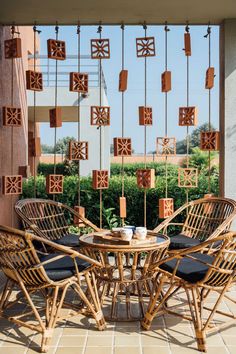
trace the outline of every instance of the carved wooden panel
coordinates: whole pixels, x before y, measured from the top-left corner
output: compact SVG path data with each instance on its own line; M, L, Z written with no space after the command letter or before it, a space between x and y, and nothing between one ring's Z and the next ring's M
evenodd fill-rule
M90 117L91 121L91 125L102 126L109 126L110 124L110 107L106 106L91 106L91 115Z
M70 91L75 92L83 93L87 93L88 91L88 74L84 73L72 72L70 74Z
M200 146L201 150L208 151L216 151L220 149L220 132L218 131L209 131L205 132L201 132L200 135Z
M91 58L94 59L109 59L110 57L110 46L109 39L91 39Z
M162 92L169 92L171 89L171 71L166 71L162 73L161 80L162 88Z
M191 56L191 38L190 33L185 33L184 36L184 47L185 55L187 56Z
M174 202L173 198L162 198L160 199L159 200L159 218L164 218L164 219L172 215L174 211Z
M70 141L69 144L69 159L72 160L88 160L88 142L86 141L78 141L80 142L74 141Z
M62 194L63 192L63 181L64 177L63 175L51 174L46 176L46 190L48 194Z
M74 210L83 217L85 217L85 208L81 206L74 206ZM83 227L85 226L83 222L76 216L74 216L74 225L78 226L79 227Z
M127 89L128 74L128 70L121 70L119 76L119 92L125 92Z
M160 156L171 156L176 155L176 139L173 137L157 137L157 155Z
M21 175L24 178L29 178L31 176L31 172L30 167L29 165L24 165L26 166L19 166L18 172L20 176Z
M22 176L20 175L13 175L11 176L7 175L9 176L3 176L2 179L2 193L5 195L17 195L22 194Z
M190 106L192 107L180 107L179 110L179 126L193 126L197 125L197 108L194 106Z
M61 127L62 125L62 112L61 107L56 107L49 110L50 127L51 128Z
M61 60L65 60L66 58L66 53L65 42L60 40L52 39L48 39L47 42L48 54L48 58L50 59Z
M114 156L130 156L132 155L131 138L114 138Z
M106 189L109 187L109 183L108 170L93 170L92 173L92 185L93 189Z
M127 214L126 207L126 199L125 197L121 197L119 198L120 212L120 217L122 218L126 218Z
M4 41L5 58L8 59L17 58L21 58L22 56L21 43L21 39L19 38L12 38L14 39L9 39Z
M178 186L181 187L189 188L193 188L198 186L198 170L194 168L179 168L178 171Z
M150 107L140 106L139 109L139 125L152 125L152 108Z
M29 90L38 91L42 91L43 89L43 79L42 74L41 72L31 71L33 70L30 70L26 71L26 88Z
M214 67L209 67L206 72L205 84L205 88L208 89L210 89L214 87L214 79L215 75L214 71L215 73Z
M3 126L9 126L20 127L22 124L22 113L21 108L19 108L6 106L2 108L3 118Z
M136 51L137 57L146 57L155 56L155 38L153 37L144 37L140 38L136 38Z
M141 188L155 188L155 170L153 169L139 169L136 171L137 183L138 187Z

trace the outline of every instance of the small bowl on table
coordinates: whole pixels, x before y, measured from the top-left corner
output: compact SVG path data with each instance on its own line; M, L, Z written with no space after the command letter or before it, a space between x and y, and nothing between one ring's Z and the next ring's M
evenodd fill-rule
M131 241L131 240L133 236L133 230L128 228L123 228L120 232L121 239L125 241Z

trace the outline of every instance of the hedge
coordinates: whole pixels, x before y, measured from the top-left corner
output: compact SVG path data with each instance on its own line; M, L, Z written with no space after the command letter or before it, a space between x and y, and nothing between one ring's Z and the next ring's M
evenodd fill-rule
M125 176L125 194L127 201L127 223L138 226L143 224L143 190L138 188L136 184L136 178L133 176ZM109 189L103 191L104 217L104 227L111 226L111 217L119 222L119 196L121 196L121 177L112 175L109 181ZM158 171L156 179L156 187L152 189L147 190L147 227L151 229L155 227L161 220L158 219L158 199L165 196L165 181L163 177L163 166L155 166ZM99 226L99 191L92 189L92 182L90 177L81 178L81 203L86 209L86 217ZM186 197L186 193L184 188L179 188L177 181L177 166L172 165L168 180L168 197L174 197L175 209L179 207L185 203ZM64 194L55 196L57 200L72 207L77 204L77 194L78 176L65 176L64 181ZM199 175L198 188L193 188L189 189L189 200L201 198L207 191L208 178L203 173ZM52 198L47 195L45 189L45 177L42 175L37 177L36 181L38 198ZM33 177L24 182L22 198L29 198L33 197ZM212 173L211 178L212 193L218 196L218 177L217 173Z

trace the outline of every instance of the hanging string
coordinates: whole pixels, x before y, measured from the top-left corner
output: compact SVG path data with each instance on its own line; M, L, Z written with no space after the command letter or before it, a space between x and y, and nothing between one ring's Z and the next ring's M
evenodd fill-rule
M100 108L102 104L102 70L101 59L99 59L99 104ZM99 131L100 145L100 170L102 170L102 127L100 124L98 127ZM100 214L100 228L102 228L102 210L103 206L102 197L102 189L99 190ZM101 41L101 38L102 28L101 23L98 27L97 33L99 34L99 38Z
M58 60L56 60L55 67L55 108L57 108L57 94L58 76ZM56 173L56 151L57 133L57 127L55 127L54 130L54 176ZM57 23L56 22L55 30L56 36L56 40L58 40L58 36L59 28ZM53 200L55 200L55 194L53 194Z
M147 102L147 58L145 55L144 62L144 105L146 108ZM145 124L144 127L144 160L145 170L147 166L146 156L147 154L147 128ZM146 220L147 202L147 192L145 188L144 191L144 227L146 227ZM144 32L145 34L145 39L147 36L147 26L145 22L143 25Z
M189 106L189 57L187 54L186 59L186 104L188 108ZM186 163L188 169L189 167L189 159L190 143L189 130L189 126L187 126L186 129ZM188 202L189 196L189 192L187 187L186 189L186 202ZM189 33L189 27L188 22L185 28L186 33Z
M14 59L12 56L11 61L11 105L13 108L14 104ZM14 139L14 129L12 125L11 130L11 175L13 175L14 165L14 147L13 143ZM14 208L13 195L11 195L11 224L13 227L14 219L13 217L14 213ZM11 37L13 40L15 33L15 28L14 24L11 28Z
M77 27L78 43L78 73L80 73L81 63L81 34L80 25L79 23ZM79 91L78 94L78 99L77 110L78 136L78 142L80 142L81 136L80 114L80 103L81 95ZM80 173L80 160L78 160L78 206L80 206L81 202L81 192Z
M122 138L124 138L124 133L125 129L124 122L124 91L122 91L121 98L122 117ZM125 27L123 23L121 26L122 34L122 70L124 70L124 61L125 53L124 44L124 31ZM124 156L122 156L122 166L121 170L122 182L122 197L124 197ZM124 226L124 218L122 218L122 226Z
M203 37L208 38L208 55L209 69L211 66L211 28L209 23L207 30L207 34ZM208 89L208 129L210 132L211 128L211 89ZM211 171L211 151L208 151L208 192L210 195L211 191L211 181L210 177Z
M165 32L165 71L167 71L168 67L168 39L167 37L168 33L170 30L168 27L167 22L164 28ZM165 137L169 136L168 135L168 96L168 92L165 92ZM168 196L168 171L167 160L168 158L166 154L165 159L165 198L169 197Z
M33 94L33 101L34 99L33 108L33 132L34 140L36 137L36 92L34 89ZM33 184L34 194L34 198L36 198L36 192L37 194L36 187L36 163L35 152L33 155ZM34 44L33 42L34 50L33 69L35 72L36 70L36 38L37 28L35 24L33 28L34 36Z

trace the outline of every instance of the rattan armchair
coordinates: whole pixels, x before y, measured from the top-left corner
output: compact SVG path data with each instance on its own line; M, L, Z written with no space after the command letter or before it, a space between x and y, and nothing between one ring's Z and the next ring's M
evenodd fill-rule
M170 236L170 245L169 249L173 252L190 247L195 246L208 239L212 239L228 231L234 218L236 217L236 201L226 198L212 197L210 198L202 198L185 204L177 210L154 229L155 232L160 232L169 236ZM173 233L173 229L179 229Z
M229 312L222 311L219 307L224 299L231 301L236 305L236 300L231 298L229 294L230 288L236 280L236 234L228 233L213 240L206 241L199 245L182 251L177 255L173 255L166 258L153 265L153 273L157 272L157 275L152 297L143 321L142 326L145 330L149 329L153 320L155 315L167 313L178 316L193 322L197 341L198 350L206 353L206 337L207 333L212 333L233 323L235 324L236 316ZM184 312L178 311L178 305L174 306L168 307L168 300L180 290L185 291L186 295L186 302L190 310L190 314ZM215 303L207 303L208 297L211 292L216 292ZM210 248L214 247L215 242L220 242L220 246L217 253L212 253ZM215 320L218 314L221 316L219 326ZM227 322L222 322L222 316L231 320ZM184 304L180 304L183 310Z
M37 235L63 245L73 247L79 247L79 236L70 232L70 227L76 219L77 226L95 231L99 231L100 229L86 218L84 217L68 206L61 203L50 200L42 199L24 199L17 202L15 206L15 211L23 222L23 226L26 230L29 229L33 231Z
M18 325L27 327L42 334L41 351L46 352L55 327L57 322L62 320L61 313L62 308L70 309L70 316L82 313L87 314L94 317L99 330L105 329L105 322L100 305L95 278L93 271L94 267L101 267L100 263L67 247L56 244L48 240L42 239L32 234L16 230L8 227L0 226L0 266L7 278L5 286L0 299L0 316L4 317ZM35 249L33 241L39 241L44 243L54 249L54 254L39 255ZM76 302L72 302L71 299L67 299L68 294L68 290L72 290ZM17 297L12 291L18 290ZM30 323L29 319L35 321ZM25 310L21 311L24 305ZM8 309L14 310L14 313Z

